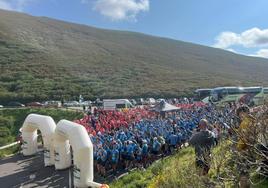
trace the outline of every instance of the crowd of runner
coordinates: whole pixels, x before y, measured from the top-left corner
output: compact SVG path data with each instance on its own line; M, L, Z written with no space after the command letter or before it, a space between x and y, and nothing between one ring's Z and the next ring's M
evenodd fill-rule
M149 119L154 117L154 114L146 109L142 108L137 108L129 109L121 111L108 111L100 110L95 108L93 113L92 114L90 113L83 118L84 119L76 120L75 122L84 126L88 132L88 133L93 135L94 136L99 132L103 134L103 133L120 128L121 127L128 127L130 123L138 122L142 119Z
M222 136L228 135L229 127L233 120L232 117L233 109L230 105L221 110L217 110L213 105L207 105L205 106L194 106L191 108L182 109L176 112L167 113L165 117L161 117L157 114L146 109L138 108L125 111L111 111L95 110L93 114L88 115L81 120L78 120L79 123L86 127L93 143L94 149L94 156L97 172L105 177L108 169L109 170L113 169L114 173L121 169L129 169L134 167L138 167L142 168L147 166L156 159L173 153L174 150L179 148L185 144L196 130L201 119L207 119L209 125L209 129L213 132L216 145L218 140Z

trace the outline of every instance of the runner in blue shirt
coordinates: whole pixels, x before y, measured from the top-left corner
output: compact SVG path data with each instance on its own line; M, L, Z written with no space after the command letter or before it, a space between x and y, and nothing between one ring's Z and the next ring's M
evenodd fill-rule
M119 159L119 152L115 143L113 146L113 149L111 151L111 159L113 172L116 173L118 163Z
M176 135L172 132L169 137L168 139L169 143L169 152L172 153L173 153L173 152L176 147L178 138L177 135Z
M137 167L141 167L142 161L142 149L139 145L138 147L137 145L135 153L136 159L136 165Z
M149 148L147 143L148 143L146 139L144 139L142 145L142 159L143 167L147 167L149 155Z
M153 144L152 153L156 155L159 154L159 153L161 146L160 142L157 140L157 137L154 137Z
M102 156L105 155L106 151L102 148L104 147L99 147L97 153L97 170L102 176L103 172L103 167Z
M107 157L107 151L102 148L100 154L101 168L101 175L106 176L106 171Z
M177 137L177 144L179 148L181 148L182 140L182 135L178 129L177 135L176 133Z
M135 149L135 145L132 141L128 141L128 144L126 150L127 148L127 155L126 168L127 168L131 167L135 158L134 153Z

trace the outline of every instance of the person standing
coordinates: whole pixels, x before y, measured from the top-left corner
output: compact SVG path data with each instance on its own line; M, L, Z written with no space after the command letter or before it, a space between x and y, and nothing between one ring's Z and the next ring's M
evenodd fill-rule
M111 158L113 173L116 174L118 164L119 160L119 150L117 148L117 143L115 142L113 142L113 146L112 146L113 148L111 152Z
M200 168L200 175L207 175L210 168L211 156L211 149L214 144L215 138L214 139L214 134L210 131L208 129L208 121L205 119L201 119L199 123L199 132L197 132L190 138L189 143L191 145L195 148L196 162L196 166L199 170Z
M149 150L148 145L146 140L144 139L142 142L142 159L143 167L146 168L148 163Z
M172 155L173 153L176 148L176 146L178 142L177 143L178 139L178 136L173 133L175 132L173 132L169 135L168 139L169 147L169 151Z

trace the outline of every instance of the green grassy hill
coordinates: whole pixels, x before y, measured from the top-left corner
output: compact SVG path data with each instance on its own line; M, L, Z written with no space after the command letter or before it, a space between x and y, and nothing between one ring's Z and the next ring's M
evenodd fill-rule
M222 50L189 43L131 32L106 30L51 19L44 17L35 17L20 13L0 10L0 103L10 100L22 100L20 101L42 100L50 98L58 99L63 98L67 99L75 95L83 94L86 98L103 97L167 96L176 96L186 94L198 87L211 87L219 85L267 85L268 77L268 60L264 59L244 56Z
M239 177L232 177L237 171L236 167L234 163L233 154L230 148L231 143L225 141L213 149L212 158L211 168L207 176L200 176L195 166L195 158L194 149L191 147L184 148L179 151L175 154L167 158L161 159L153 163L150 167L145 170L135 170L117 180L115 180L110 184L109 184L111 188L146 188L144 187L153 188L193 188L218 188L222 187L229 188L234 188L238 187L237 181ZM253 170L251 172L252 188L264 188L268 186L268 179L263 177L259 177ZM235 175L239 176L239 172ZM232 173L229 172L233 169Z

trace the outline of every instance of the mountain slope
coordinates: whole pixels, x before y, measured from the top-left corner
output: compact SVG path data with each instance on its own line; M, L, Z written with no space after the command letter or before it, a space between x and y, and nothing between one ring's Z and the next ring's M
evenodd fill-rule
M268 60L264 59L244 56L217 49L169 39L150 36L138 33L119 31L105 30L51 19L43 17L34 17L25 14L0 10L0 64L1 68L0 83L0 102L14 98L24 100L32 100L52 98L69 98L75 95L82 94L88 97L117 97L140 96L172 96L185 94L197 87L211 87L219 85L264 85L268 80Z

